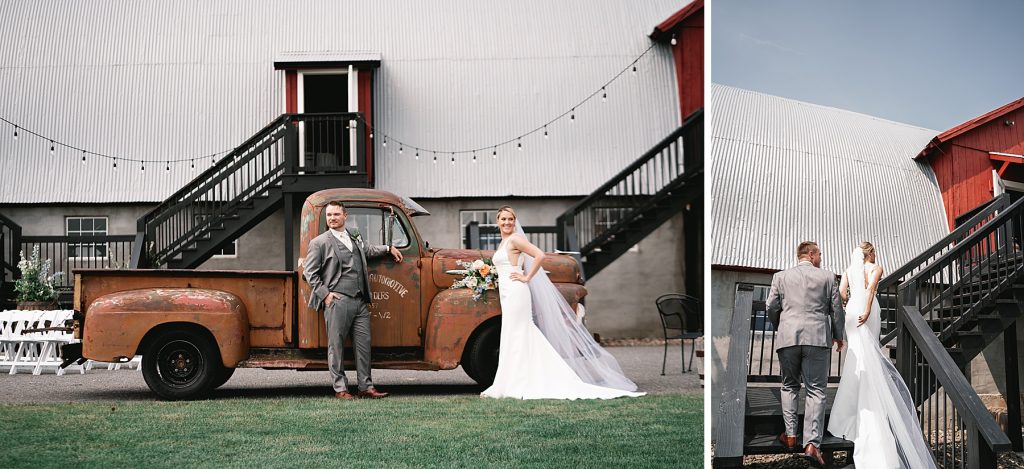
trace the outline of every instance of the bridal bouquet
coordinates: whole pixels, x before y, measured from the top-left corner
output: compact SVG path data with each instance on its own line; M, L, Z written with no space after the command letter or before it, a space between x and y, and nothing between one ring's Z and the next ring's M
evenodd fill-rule
M450 288L454 289L461 288L468 288L473 290L473 300L479 300L485 291L497 289L498 284L498 276L491 259L479 259L472 262L457 261L457 264L465 269L463 278L454 282Z

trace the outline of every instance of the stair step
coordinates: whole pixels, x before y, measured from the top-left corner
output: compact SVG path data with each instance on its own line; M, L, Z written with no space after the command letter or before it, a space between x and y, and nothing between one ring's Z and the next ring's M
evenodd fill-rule
M745 438L744 447L744 454L771 454L802 453L803 449L799 444L797 448L791 449L787 448L778 441L779 433L774 434L756 434ZM854 448L854 442L830 435L826 435L822 440L820 444L819 449L823 451L852 451Z

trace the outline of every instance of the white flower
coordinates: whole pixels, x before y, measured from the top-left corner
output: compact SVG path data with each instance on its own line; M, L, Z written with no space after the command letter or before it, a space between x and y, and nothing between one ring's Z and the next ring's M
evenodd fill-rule
M478 271L485 265L483 261L479 259L474 261L471 265L471 269L475 271Z
M466 286L469 288L474 288L478 285L478 281L476 277L467 277L466 280Z

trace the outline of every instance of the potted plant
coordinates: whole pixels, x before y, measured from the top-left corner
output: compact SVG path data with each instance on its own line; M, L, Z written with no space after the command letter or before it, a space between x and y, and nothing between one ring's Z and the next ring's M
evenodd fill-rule
M58 272L50 276L51 260L41 261L39 255L39 247L35 246L29 259L25 259L24 250L20 252L21 261L17 264L22 276L15 283L17 310L44 310L55 309L58 293L54 286L55 282L60 279L63 273Z

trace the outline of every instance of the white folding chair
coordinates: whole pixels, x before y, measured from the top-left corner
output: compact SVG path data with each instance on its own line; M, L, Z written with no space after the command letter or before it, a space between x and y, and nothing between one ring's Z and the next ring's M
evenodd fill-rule
M6 311L0 311L0 367L9 366L8 362L12 361L14 354L14 342L11 337L15 321L14 318L17 311L4 310Z
M18 316L12 331L12 338L15 342L15 350L13 358L10 363L10 367L9 375L15 375L20 367L28 368L34 370L37 363L42 342L40 333L24 333L24 330L35 328L40 322L39 320L45 312L41 311L24 311Z
M59 355L59 346L68 343L67 332L51 330L49 331L41 332L39 339L42 344L40 350L36 366L33 370L33 375L39 375L45 369L53 369L56 375L62 375L64 371L58 366L63 362ZM68 316L65 311L59 310L54 310L44 313L39 322L39 327L59 327L63 325L64 321Z

